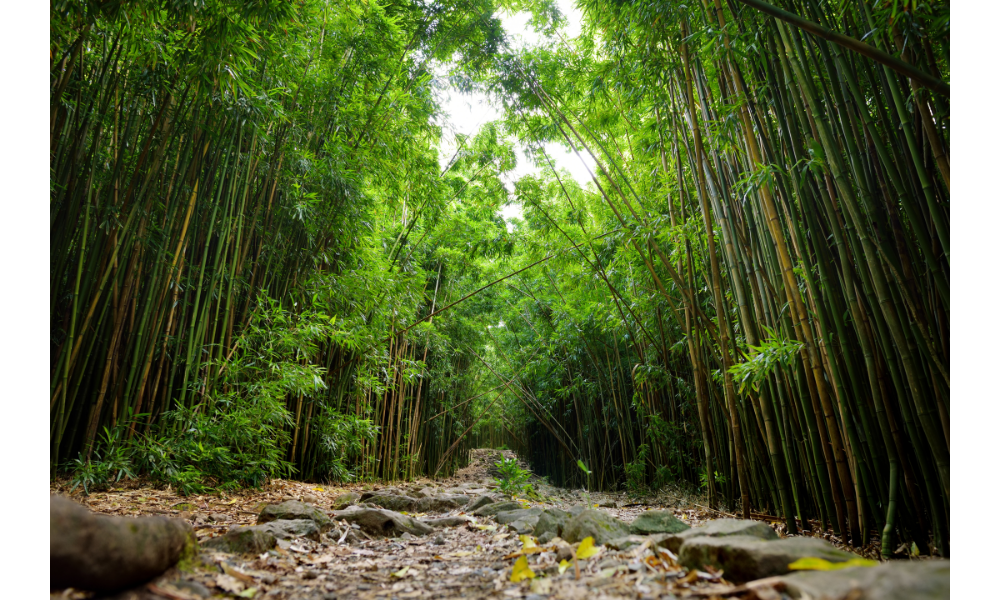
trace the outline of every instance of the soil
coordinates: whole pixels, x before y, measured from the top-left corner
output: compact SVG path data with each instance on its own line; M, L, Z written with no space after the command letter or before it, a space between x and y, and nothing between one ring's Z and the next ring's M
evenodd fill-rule
M153 599L192 600L206 597L283 599L486 598L571 599L688 597L693 598L763 598L753 590L726 582L724 573L684 570L671 555L648 547L619 552L605 547L597 557L579 561L559 574L559 558L555 550L528 555L528 564L536 576L517 583L510 582L516 553L523 545L516 533L486 517L476 517L474 523L437 529L428 535L348 541L324 533L319 542L303 538L279 541L279 547L257 555L234 555L203 549L195 564L183 572L175 568L145 586L116 595L121 600ZM262 507L294 498L328 511L335 497L349 491L361 493L390 486L374 484L322 485L276 479L263 489L185 497L173 491L138 485L73 497L98 513L127 516L164 515L188 519L201 542L225 533L230 527L255 524ZM523 504L545 508L587 504L595 505L627 523L647 509L669 510L692 527L713 518L738 516L706 508L701 498L671 489L640 501L621 494L596 493L552 487L534 477L531 482L541 499L518 498ZM399 486L410 490L436 486L440 491L463 484L476 483L500 499L490 472L502 451L473 450L470 465L446 480L422 479ZM91 598L95 595L70 589L51 592L51 598ZM850 550L868 558L877 558L877 547L872 543L867 548ZM764 519L784 538L783 524L771 516ZM50 492L65 494L68 486L62 482L53 482ZM460 509L447 513L411 517L438 517L465 514ZM824 537L842 547L836 538Z

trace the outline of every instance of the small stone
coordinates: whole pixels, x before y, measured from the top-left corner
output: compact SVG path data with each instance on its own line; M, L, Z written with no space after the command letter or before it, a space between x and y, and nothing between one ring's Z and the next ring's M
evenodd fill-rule
M212 595L210 590L199 582L190 580L177 580L167 584L188 595L193 595L198 597L207 598Z
M529 509L517 508L519 509L510 510L496 513L495 516L497 523L506 524L531 516L537 516L542 514L542 509L538 508L527 508Z
M354 492L346 492L348 493L341 494L335 497L332 502L332 510L343 510L360 499L360 495Z
M302 578L307 580L316 579L318 576L318 572L314 570L310 569L302 573Z
M229 515L222 513L212 513L209 515L209 519L216 522L226 522L230 521Z
M460 526L470 522L469 517L459 516L454 517L446 517L436 518L420 519L420 521L435 528Z
M321 540L320 531L318 526L314 521L306 520L277 520L256 526L272 533L278 539L290 539L302 537L310 539L317 542Z
M303 503L315 505L319 503L320 499L316 496L311 494L306 494L301 497L301 500Z
M408 541L415 540L418 538L410 533L405 531L400 535L400 539L406 540Z
M538 535L537 539L539 544L544 545L548 544L558 535L552 531L546 531ZM537 530L537 524L536 526L536 532Z
M439 535L438 536L434 538L432 544L437 545L444 545L445 543L443 536Z
M383 509L355 509L335 512L334 517L359 526L361 531L377 537L396 537L405 531L415 535L421 536L433 531L430 526L406 515Z

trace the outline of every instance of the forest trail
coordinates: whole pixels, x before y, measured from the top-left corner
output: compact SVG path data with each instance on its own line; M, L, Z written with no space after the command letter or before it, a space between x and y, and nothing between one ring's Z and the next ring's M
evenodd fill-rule
M202 550L193 568L183 571L172 569L148 585L113 596L120 600L159 599L188 600L210 597L339 599L343 598L655 598L788 598L776 577L761 585L735 585L717 568L685 569L668 548L670 534L622 537L603 544L595 556L578 560L579 572L571 565L575 547L551 533L537 537L538 552L518 531L543 530L536 513L560 509L579 514L587 502L595 511L629 524L649 509L668 511L689 526L747 523L766 539L784 538L780 522L773 531L762 521L751 522L717 518L730 516L701 506L692 497L664 492L639 504L620 494L594 493L553 487L533 475L533 499L515 498L524 508L487 516L509 500L498 493L494 465L501 456L514 457L511 451L473 450L470 464L450 478L434 481L423 479L392 486L361 484L332 486L277 480L262 490L184 497L170 491L142 487L94 493L79 499L98 513L129 516L169 514L192 522ZM254 525L265 507L299 505L293 500L317 507L332 518L321 535L315 527L301 530L267 550L267 543L242 554L223 551L229 528ZM431 510L407 515L432 526L415 535L395 529L386 537L370 535L363 518L360 528L347 523L360 513L406 515L377 508L399 502L420 502ZM533 576L518 582L511 581L522 553ZM88 598L92 595L70 590L52 593L52 598ZM878 557L876 544L860 552L872 558ZM444 512L438 511L456 500L463 506ZM60 484L52 484L52 493L65 492ZM347 510L333 510L351 502L359 503ZM881 567L916 565L915 560ZM559 532L573 540L566 525Z

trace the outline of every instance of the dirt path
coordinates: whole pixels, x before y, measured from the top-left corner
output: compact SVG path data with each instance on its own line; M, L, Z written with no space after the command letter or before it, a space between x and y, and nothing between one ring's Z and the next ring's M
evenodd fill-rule
M278 547L256 555L235 555L204 549L194 570L182 573L174 569L145 588L119 594L118 599L163 598L186 600L209 597L289 599L392 598L605 598L700 597L758 598L757 593L727 583L718 573L684 570L668 555L648 545L621 552L605 547L597 557L579 561L579 576L573 566L559 573L560 554L553 550L527 556L535 578L512 584L513 554L523 547L518 535L507 526L496 524L492 517L474 517L476 521L437 529L426 535L370 539L355 528L353 536L324 534L316 541L304 538L278 541ZM486 492L501 500L489 472L500 451L476 450L470 465L445 481L420 480L396 486L361 485L328 486L276 480L264 490L190 497L150 488L121 489L75 498L99 513L122 515L172 515L190 520L201 542L224 534L230 527L255 524L262 507L288 500L301 500L331 513L334 498L346 492L392 491L404 494L432 488L437 492L463 493L472 497ZM519 499L524 506L565 508L587 502L628 523L648 508L667 509L691 526L725 515L699 507L696 500L679 495L662 495L647 504L633 504L624 495L602 494L555 488L536 480L532 482L542 501ZM447 513L410 514L418 519L466 515L460 508ZM67 590L51 597L85 598L89 595ZM53 494L64 491L53 485Z

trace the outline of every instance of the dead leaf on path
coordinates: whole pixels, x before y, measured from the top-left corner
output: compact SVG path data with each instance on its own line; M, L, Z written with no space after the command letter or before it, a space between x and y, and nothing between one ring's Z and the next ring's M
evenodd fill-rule
M576 558L581 559L586 559L598 555L601 551L601 547L595 546L593 537L589 536L580 542L576 552Z
M566 559L564 559L559 563L558 567L558 571L561 576L568 568L569 568L570 564Z
M514 583L517 583L525 579L534 579L535 574L528 565L527 559L525 556L521 556L514 564L510 580Z
M232 575L226 574L220 574L215 577L215 585L224 591L235 594L241 592L244 588L244 584Z
M405 566L397 572L393 572L392 575L393 577L402 578L406 576L410 569L410 566Z

